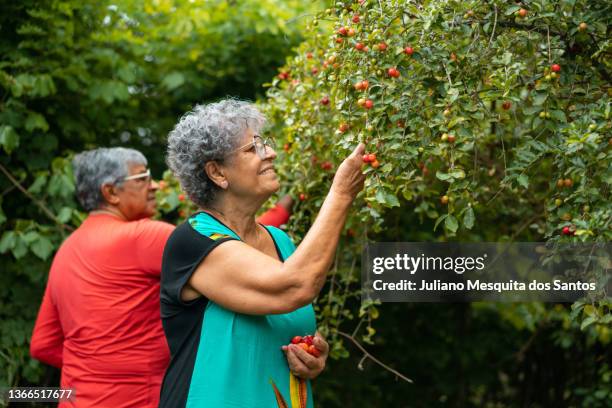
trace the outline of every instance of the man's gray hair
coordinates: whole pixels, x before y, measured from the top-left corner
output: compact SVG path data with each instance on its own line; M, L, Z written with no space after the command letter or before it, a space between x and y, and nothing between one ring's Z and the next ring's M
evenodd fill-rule
M212 160L222 161L227 155L237 148L246 130L251 129L258 134L265 122L265 117L252 103L231 99L226 99L218 102L205 105L197 105L183 116L168 135L167 164L179 181L183 189L194 203L201 207L206 206L214 201L217 194L220 190L218 186L209 179L205 171L205 163Z
M121 185L122 179L129 176L129 164L136 165L140 164L147 165L147 161L144 155L140 152L129 148L115 147L113 148L99 148L82 152L76 155L73 160L73 166L76 183L77 198L82 206L86 211L92 211L100 208L105 202L104 198L101 192L101 186L104 184L112 184Z

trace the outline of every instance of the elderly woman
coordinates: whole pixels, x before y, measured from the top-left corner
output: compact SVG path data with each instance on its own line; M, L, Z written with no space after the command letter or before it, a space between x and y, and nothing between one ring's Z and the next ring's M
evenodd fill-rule
M327 352L326 344L317 336L313 344L324 352L317 358L289 342L293 336L315 333L316 325L312 302L323 286L350 205L363 186L361 155L365 147L361 145L339 166L332 185L315 222L297 249L282 230L257 224L255 215L262 205L280 186L274 167L275 152L260 133L265 120L261 113L251 104L234 100L224 101L197 107L182 118L169 135L167 161L185 191L201 210L177 228L170 238L164 251L161 282L162 321L172 356L162 387L160 407L281 407L287 401L295 407L312 407L310 380L322 370Z

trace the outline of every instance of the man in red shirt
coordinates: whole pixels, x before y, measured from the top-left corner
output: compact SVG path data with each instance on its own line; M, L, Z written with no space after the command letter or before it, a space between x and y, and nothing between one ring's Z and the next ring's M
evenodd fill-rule
M46 289L33 332L30 349L32 357L61 369L61 387L74 389L74 400L61 402L59 407L157 407L162 379L169 362L169 351L161 325L159 296L161 263L164 246L175 226L164 222L151 220L155 212L155 195L158 185L151 177L145 157L136 150L121 148L101 148L76 155L74 165L78 198L89 215L78 229L67 238L56 254L52 264ZM278 226L288 220L289 212L282 204L291 205L290 199L286 198L272 210L262 216L261 222Z

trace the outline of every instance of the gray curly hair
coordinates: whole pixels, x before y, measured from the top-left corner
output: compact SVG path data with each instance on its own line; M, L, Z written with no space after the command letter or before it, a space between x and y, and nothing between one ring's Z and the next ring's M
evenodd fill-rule
M141 152L129 148L115 147L113 148L99 148L79 153L74 157L72 162L76 183L76 191L79 202L86 211L92 211L101 207L105 202L104 198L101 192L101 186L104 184L114 184L118 186L122 185L122 179L129 175L129 164L142 164L147 165L147 160Z
M248 128L258 133L265 123L265 118L253 103L232 99L226 99L218 102L205 105L197 105L183 116L169 134L166 162L191 200L199 206L204 207L213 202L220 189L215 183L210 180L205 171L204 164L214 159L222 163L225 156L237 148L240 140Z

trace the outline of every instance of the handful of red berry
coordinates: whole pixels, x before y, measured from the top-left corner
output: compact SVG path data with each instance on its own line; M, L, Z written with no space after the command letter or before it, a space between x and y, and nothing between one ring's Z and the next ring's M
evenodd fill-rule
M304 336L295 336L291 339L291 343L296 345L300 347L310 354L316 357L320 357L320 351L314 346L313 341L314 337L311 335Z

